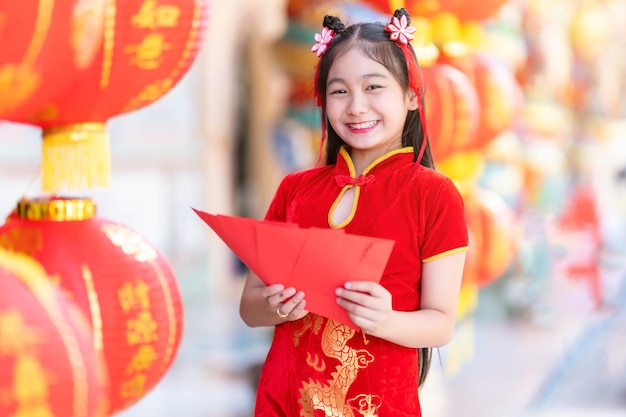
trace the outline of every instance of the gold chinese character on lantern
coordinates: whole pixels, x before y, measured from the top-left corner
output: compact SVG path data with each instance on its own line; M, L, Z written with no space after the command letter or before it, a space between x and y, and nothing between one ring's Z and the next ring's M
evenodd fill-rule
M128 282L118 289L118 296L120 305L125 312L127 312L133 309L146 309L150 308L149 287L145 282L139 280L133 285Z
M138 350L133 356L127 368L126 373L127 375L142 372L148 370L152 366L153 362L157 359L157 354L155 350L152 346L148 345L141 345Z
M125 107L129 111L141 107L146 103L150 103L155 101L164 95L173 87L173 79L169 77L148 85L143 88L135 97L131 98Z
M0 247L17 252L21 252L31 256L35 253L43 248L42 238L40 230L32 228L18 228L12 229L0 233Z
M133 319L129 319L127 322L127 341L129 345L136 345L158 341L157 327L158 328L157 324L149 311L142 311Z
M18 311L10 310L5 312L0 311L0 355L16 355L30 351L32 346L36 344L37 338L34 331L25 326L22 315Z
M123 252L128 255L131 256L139 262L152 261L157 258L157 253L155 249L139 235L136 233L119 225L113 224L107 224L102 226L102 230L111 242L114 245L120 247Z
M181 13L180 9L175 6L170 6L158 5L156 0L145 0L142 4L139 11L132 17L131 22L135 27L146 29L155 29L163 27L168 28L172 28L178 26L178 19Z
M136 397L134 398L141 397L145 392L145 384L147 378L145 374L138 374L130 379L122 383L120 389L120 396L123 398Z
M0 93L3 97L11 93L11 100L0 100L0 113L6 113L15 109L22 104L34 94L41 83L41 75L34 69L27 65L17 65L10 63L0 67Z
M157 33L153 33L144 37L140 44L128 46L126 49L126 53L131 54L130 63L142 69L147 70L155 69L159 67L163 61L163 51L171 49L171 44L165 41L165 37L161 34Z
M49 394L48 377L46 373L37 359L28 355L20 355L14 365L14 375L13 394L16 401L23 404L36 404L48 399Z

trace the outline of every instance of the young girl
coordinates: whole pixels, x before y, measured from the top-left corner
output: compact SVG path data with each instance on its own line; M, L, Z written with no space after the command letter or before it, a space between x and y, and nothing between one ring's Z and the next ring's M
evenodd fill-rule
M264 284L253 271L248 276L241 299L240 315L249 326L275 326L274 338L260 377L254 416L348 416L415 417L421 415L417 389L427 370L427 362L422 368L418 350L445 345L452 337L468 239L461 197L450 179L435 171L424 131L424 104L419 66L409 42L413 32L405 9L399 9L389 24L359 23L345 27L337 17L325 16L323 31L313 49L320 58L315 75L315 92L321 109L326 139L325 165L287 175L281 183L267 212L266 220L297 223L301 227L342 228L348 233L392 239L396 242L380 283L352 281L347 276L345 286L336 289L336 302L347 311L357 329L306 311L306 294L296 288Z

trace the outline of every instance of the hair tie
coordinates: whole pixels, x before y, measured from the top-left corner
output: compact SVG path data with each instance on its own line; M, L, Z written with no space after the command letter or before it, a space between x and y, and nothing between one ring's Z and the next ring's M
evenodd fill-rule
M393 16L391 22L385 26L385 31L390 32L390 39L404 45L408 45L414 38L412 34L416 32L416 29L408 24L408 18L403 14L400 18Z
M328 46L332 41L336 35L335 31L326 27L324 27L321 34L317 33L315 35L315 39L317 43L312 47L311 52L315 52L319 58L324 54L328 47Z

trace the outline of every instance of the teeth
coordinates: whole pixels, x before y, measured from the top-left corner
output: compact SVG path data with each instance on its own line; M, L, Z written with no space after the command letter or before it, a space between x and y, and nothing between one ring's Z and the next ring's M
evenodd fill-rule
M370 128L376 125L377 123L377 121L368 121L370 122L365 122L354 124L348 124L348 126L352 129L363 129Z

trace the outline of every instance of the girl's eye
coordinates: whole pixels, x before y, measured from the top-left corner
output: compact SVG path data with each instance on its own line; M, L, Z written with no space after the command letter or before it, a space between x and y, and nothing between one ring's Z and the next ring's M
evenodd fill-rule
M345 90L337 89L339 90L334 90L330 92L331 95L344 94L346 93L346 90Z
M373 90L383 88L381 85L371 85L367 87L367 90Z

